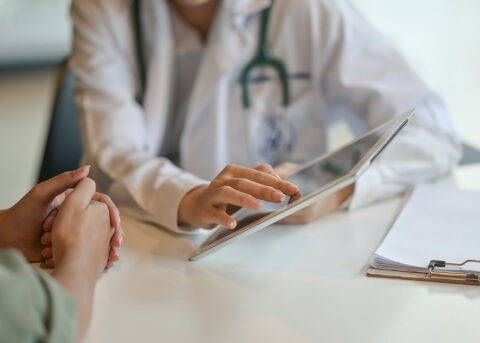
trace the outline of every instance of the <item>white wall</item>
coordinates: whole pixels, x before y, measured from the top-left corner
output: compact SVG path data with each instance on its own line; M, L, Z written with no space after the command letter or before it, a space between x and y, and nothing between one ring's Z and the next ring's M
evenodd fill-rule
M480 0L473 0L350 0L364 15L404 56L418 73L429 85L440 93L450 110L452 118L462 139L480 149L480 106L478 102L480 98Z
M37 70L32 69L11 71L0 71L0 209L8 208L21 198L37 181L41 160L43 153L54 93L54 88L56 80L56 68L51 67Z

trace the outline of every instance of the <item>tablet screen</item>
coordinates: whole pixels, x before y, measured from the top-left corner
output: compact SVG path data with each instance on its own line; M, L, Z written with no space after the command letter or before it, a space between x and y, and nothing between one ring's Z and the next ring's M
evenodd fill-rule
M204 244L205 246L230 235L234 236L236 232L276 211L280 211L291 203L293 204L300 201L302 197L306 197L313 193L332 185L338 180L348 174L367 153L378 143L380 139L391 127L396 122L391 122L376 129L352 143L332 153L318 159L307 165L287 179L297 185L299 189L300 196L293 198L288 197L281 203L274 203L263 201L261 210L256 211L245 209L241 209L233 215L237 222L237 226L234 230L223 227L216 228L212 235Z
M263 201L261 210L257 211L242 209L236 212L233 216L237 221L237 227L233 230L219 226L214 229L207 240L196 250L190 255L189 260L196 260L242 237L246 236L274 223L283 218L296 212L320 199L333 193L355 182L397 134L409 121L415 110L411 110L395 119L367 133L344 146L328 154L319 157L310 163L303 166L287 179L299 187L299 194L286 199L281 203L271 203Z

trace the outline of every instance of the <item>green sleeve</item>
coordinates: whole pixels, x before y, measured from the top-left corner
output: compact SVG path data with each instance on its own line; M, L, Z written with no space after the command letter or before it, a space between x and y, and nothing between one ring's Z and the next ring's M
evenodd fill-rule
M76 332L77 316L77 306L72 296L66 291L49 275L30 266L19 252L9 249L0 251L0 330L2 342L41 342L62 343L74 341Z

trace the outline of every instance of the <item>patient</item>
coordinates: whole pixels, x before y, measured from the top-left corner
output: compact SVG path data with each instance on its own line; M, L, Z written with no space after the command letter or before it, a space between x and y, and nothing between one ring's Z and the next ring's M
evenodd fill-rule
M121 245L123 234L120 225L119 212L111 200L105 195L97 193L95 182L88 178L89 167L82 167L75 171L62 174L36 186L11 208L0 212L0 331L2 335L2 341L10 342L31 341L66 342L79 341L83 338L90 320L93 296L96 281L104 269L112 266L119 258L118 249ZM46 262L56 267L51 276L34 268L29 267L26 262L40 261L46 258Z

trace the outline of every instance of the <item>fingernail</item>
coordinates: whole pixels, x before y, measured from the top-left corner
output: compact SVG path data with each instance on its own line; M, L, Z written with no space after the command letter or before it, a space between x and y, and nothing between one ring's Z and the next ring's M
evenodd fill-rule
M88 171L89 172L91 165L85 165L87 166L82 166L80 167L74 172L76 175L81 173L87 169Z
M235 228L236 225L236 221L232 219L230 219L227 224L229 226L227 227L231 229Z
M274 191L272 195L273 199L277 201L283 201L285 198L285 194L281 193L283 192L278 191Z
M45 239L45 235L42 235L41 239L41 243L44 245L46 245Z
M299 190L298 186L297 186L293 184L289 184L289 186L287 188L290 193L295 194Z
M41 253L43 257L47 257L46 254L46 249L47 248L43 249Z

